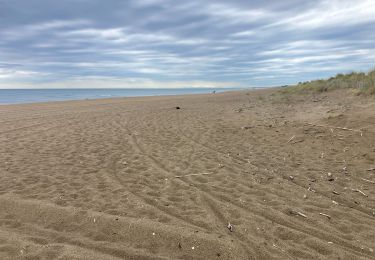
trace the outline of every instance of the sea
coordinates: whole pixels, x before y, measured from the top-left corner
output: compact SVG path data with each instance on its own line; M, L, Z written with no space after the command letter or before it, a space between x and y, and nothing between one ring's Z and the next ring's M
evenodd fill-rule
M125 97L150 96L172 95L195 94L201 94L217 92L216 93L233 90L240 90L237 88L220 88L216 89L210 88L190 88L168 89L112 89L109 88L105 89L0 89L0 104L13 104L28 103L45 102L56 101L75 100L98 99L106 98Z

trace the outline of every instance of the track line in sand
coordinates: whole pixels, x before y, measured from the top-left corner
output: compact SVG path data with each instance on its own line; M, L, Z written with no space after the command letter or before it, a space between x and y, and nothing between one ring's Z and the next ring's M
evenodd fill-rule
M262 259L261 257L270 259L269 255L266 256L260 252L259 247L259 246L255 244L255 242L250 240L236 232L232 232L234 233L230 233L231 237L235 238L236 242L244 249L247 254L247 259ZM229 222L228 221L220 211L215 204L215 202L210 199L204 194L201 195L201 200L214 218L217 226L222 229L226 226L227 226ZM218 231L221 233L223 232Z
M98 253L103 255L99 257L109 256L107 257L113 257L117 259L135 259L166 260L171 259L160 256L147 254L147 253L128 245L121 244L117 248L113 245L108 244L106 245L99 241L95 241L95 238L91 238L87 237L83 238L74 233L68 232L63 233L35 225L24 224L24 231L10 228L0 228L0 233L5 232L10 234L14 237L15 234L22 239L35 244L40 247L48 247L53 248L53 246L62 244L79 248L85 249L98 256ZM44 245L39 245L38 242L40 236L44 239L48 238L48 244Z
M19 132L19 131L30 130L33 132L20 135L22 134L17 134L17 136L12 136L12 138L8 138L9 141L13 141L15 139L19 140L19 139L41 133L41 132L45 132L52 129L59 128L72 125L78 122L81 122L81 118L80 120L76 115L74 116L68 116L51 121L49 121L46 123L39 123L27 126L6 130L2 132L0 132L0 136L6 134L11 134ZM51 125L51 124L55 126L44 128L39 129L36 127L42 126Z
M181 121L178 113L177 112L178 122L178 128L181 134L185 137L203 147L214 152L227 156L226 154L198 141L192 138L185 134L181 128ZM337 198L337 200L340 200L341 204L345 206L358 211L367 215L371 218L373 217L373 214L371 209L367 209L363 208L362 207L357 205L353 207L348 206L349 202L343 198ZM331 202L332 198L328 196L328 194L318 191L317 190L317 194L319 194L325 197ZM240 158L238 158L231 156L231 158L240 162L244 163L248 163L247 161ZM294 182L293 183L299 186L304 189L308 189L305 187ZM246 170L239 167L237 168L241 171ZM253 166L259 169L260 168L255 165L251 165ZM267 158L267 160L272 160L272 158ZM289 185L290 181L285 182ZM240 165L240 163L237 164Z
M190 170L194 162L193 163L193 158L197 150L197 144L195 143L190 144L190 145L192 148L192 150L187 156L186 162L188 162L187 166L181 171L187 172ZM159 123L153 125L160 126L164 129L165 132L170 131L169 128L166 127L165 124L162 124L163 122ZM206 130L198 134L201 136L201 137L211 129L207 128ZM139 124L142 124L142 122L139 122ZM179 138L180 139L181 139L180 135Z
M0 226L0 231L7 231L18 234L23 238L33 239L38 242L38 237L43 237L49 245L61 243L85 248L118 257L134 259L178 259L187 253L199 260L200 251L210 249L213 254L220 252L225 259L231 259L230 255L238 253L238 248L228 239L218 240L214 234L198 233L188 227L176 227L147 220L142 220L126 217L117 217L103 213L71 207L63 207L38 201L20 199L16 197L0 196L4 211L0 212L0 217L7 216L12 216L11 220ZM188 245L198 245L195 251L190 251ZM178 240L182 242L185 249L178 249ZM154 247L163 249L158 252L154 251ZM77 230L72 224L82 227ZM170 258L164 256L168 250ZM152 236L152 232L156 233L157 237ZM21 226L12 223L22 223Z
M176 174L172 172L166 168L166 167L159 163L155 163L156 159L151 156L149 156L146 152L139 144L137 139L132 135L137 143L136 144L137 149L143 154L149 157L155 164L160 169L166 173L175 175ZM244 248L250 258L251 254L247 245L242 242L242 241L238 239L237 234L236 236L236 240L239 245ZM225 227L227 223L226 224L223 217L218 217L218 216L217 212L219 211L213 211L215 216L218 218L223 225L223 227ZM189 185L193 183L190 182L185 180L179 179L181 181ZM201 192L203 191L194 185L195 186L194 188ZM259 251L255 249L254 249L258 246L253 246L254 248L250 251ZM246 241L252 244L255 243L249 240L248 240ZM211 209L212 211L212 206L210 205L211 206L207 209ZM207 202L207 197L206 200Z
M344 248L349 251L361 255L371 255L358 247L353 246L341 239L333 235L327 235L313 228L302 228L297 225L292 224L288 221L283 218L277 218L275 214L266 214L265 216L266 209L261 210L263 211L258 211L256 215L254 215L254 209L250 210L246 208L231 201L224 201L231 204L237 208L244 210L248 213L250 213L255 216L262 217L283 226L290 228L294 230L305 234L311 237L312 236L320 240L325 241L332 241L337 245ZM210 196L213 200L217 200L220 202L222 198L218 198L213 194L205 190L201 189L197 187L196 182L194 184L201 192ZM170 174L170 172L163 164L160 168ZM223 154L222 153L203 145L202 146L207 148L218 153ZM187 180L178 179L188 184L193 184ZM143 154L149 156L144 149L141 148ZM158 166L160 166L160 163L154 163ZM154 161L157 160L151 156ZM283 212L277 211L277 212L285 214ZM140 147L139 142L137 147ZM272 208L271 211L275 211ZM270 211L270 209L267 210Z
M190 220L186 218L183 218L179 215L172 212L174 211L167 210L164 208L159 206L155 203L150 203L148 199L132 191L129 187L129 186L125 185L123 181L115 172L111 173L114 175L117 180L122 186L123 187L135 197L137 198L143 203L147 205L163 215L175 220L178 222L182 222L181 221L190 227L198 228L201 230L206 228L205 226L201 225Z
M350 206L347 204L351 204L351 202L341 197L335 197L334 199L341 205L357 211L360 213L365 214L368 219L373 220L374 218L373 211L370 209L364 208L361 206L357 204L352 203L352 205L354 206ZM291 182L287 177L283 178L286 182L287 183L293 183L295 185L304 189L304 190L308 190L309 186L307 184L306 186L300 183L295 180L292 182ZM331 192L322 192L318 190L315 190L314 194L315 193L324 197L330 201L332 201L332 196L327 195L332 193Z
M310 227L306 227L304 228L299 225L293 224L284 217L277 217L277 214L274 213L275 210L259 205L257 206L262 207L261 211L254 208L249 209L239 204L229 200L224 199L224 201L222 201L213 194L207 191L200 189L202 193L204 193L212 199L217 200L223 202L229 203L237 209L243 209L248 215L249 213L255 217L261 217L278 224L281 226L287 227L299 232L303 233L311 237L312 236L320 240L325 241L330 241L334 243L334 244L354 253L356 253L362 256L365 255L371 256L372 254L370 252L364 251L359 247L352 246L352 245L332 234L326 234L314 228ZM277 213L283 213L282 211Z
M117 174L117 166L116 162L118 162L119 158L117 159L112 159L113 163L111 169L112 174L122 186L128 190L132 195L136 197L142 201L142 203L146 204L154 209L158 212L179 222L181 221L191 227L195 227L200 229L204 229L207 227L200 224L190 220L190 219L182 217L172 211L159 206L155 203L150 203L148 199L141 195L132 191L123 181ZM130 143L133 148L138 154L145 155L145 151L140 147L136 138L126 126L125 128L130 139ZM160 164L154 162L158 161L154 158L146 155L147 158L156 165L157 168L161 169L170 176L173 175L168 171Z

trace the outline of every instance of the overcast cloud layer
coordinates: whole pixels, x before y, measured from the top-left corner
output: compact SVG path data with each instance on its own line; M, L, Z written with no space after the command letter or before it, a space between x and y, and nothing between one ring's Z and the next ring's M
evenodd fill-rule
M367 70L375 66L375 0L351 1L322 1L276 0L260 1L246 0L219 1L201 0L179 1L157 0L68 0L60 1L38 0L0 0L0 88L55 87L235 87L285 85L316 78L326 77L336 73L354 70Z

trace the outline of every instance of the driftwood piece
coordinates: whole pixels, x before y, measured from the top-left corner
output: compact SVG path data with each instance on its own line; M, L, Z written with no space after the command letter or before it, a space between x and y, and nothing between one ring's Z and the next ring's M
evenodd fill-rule
M290 143L293 144L299 143L305 141L302 139L301 140L297 140Z
M310 185L308 188L308 191L315 192L313 193L317 192L312 188L311 187Z
M367 197L369 196L362 191L358 189L352 189L352 191L357 192L362 194L363 196Z
M294 135L286 142L288 143L292 141L295 137L295 135Z
M375 181L373 181L363 178L361 178L361 180L374 184L375 184Z
M190 174L184 175L174 176L175 178L179 178L191 176L195 176L206 175L210 175L214 173L199 173L201 174L195 173L197 174Z
M320 213L318 214L326 217L330 220L331 218L331 216L323 213Z
M289 213L293 215L301 216L302 217L306 218L308 217L304 214L298 211L293 210L289 210Z

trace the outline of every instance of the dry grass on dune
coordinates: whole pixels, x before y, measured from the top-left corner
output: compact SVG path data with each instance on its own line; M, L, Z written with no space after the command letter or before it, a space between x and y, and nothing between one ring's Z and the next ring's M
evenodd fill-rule
M283 89L282 92L286 94L291 93L318 93L325 92L337 89L349 89L353 90L353 93L359 95L375 95L375 69L367 73L359 72L353 72L349 74L338 74L334 77L324 80L317 80L302 82L295 86L288 87Z

